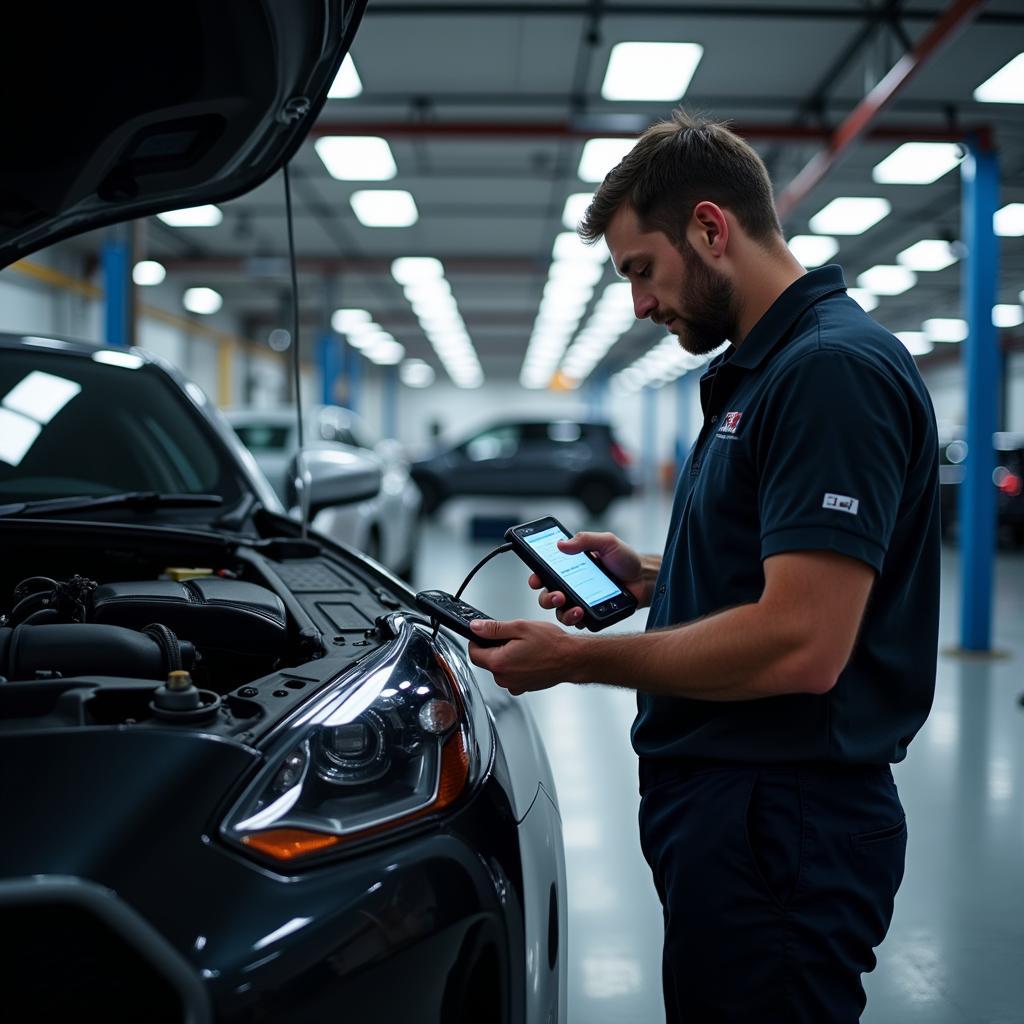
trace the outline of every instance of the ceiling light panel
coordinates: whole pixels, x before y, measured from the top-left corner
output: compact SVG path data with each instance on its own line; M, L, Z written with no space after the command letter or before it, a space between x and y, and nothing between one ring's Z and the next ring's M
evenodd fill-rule
M567 199L562 214L563 225L569 230L575 232L593 198L593 192L571 194Z
M993 307L993 323L996 327L1005 329L1015 327L1024 323L1024 307L1017 304L999 304Z
M871 228L891 212L891 205L888 200L880 197L839 197L830 202L811 218L809 223L811 230L817 234L834 235L859 235Z
M578 177L585 182L601 182L609 171L615 167L632 148L637 140L630 138L599 138L588 140L584 146L578 170Z
M930 184L958 165L963 158L963 150L955 143L908 142L902 145L873 168L872 177L875 182L886 184Z
M166 270L163 265L156 261L147 260L136 263L133 269L133 282L139 286L155 286L163 282L166 277Z
M219 311L223 304L223 297L216 291L206 287L196 287L185 290L183 301L183 305L190 312L200 315L211 315Z
M879 305L879 301L878 297L866 289L862 288L847 288L847 294L856 301L866 312L871 312Z
M474 388L482 385L484 377L477 354L458 309L450 284L446 279L442 262L432 257L402 257L393 261L391 267L392 276L403 288L403 292L420 322L420 326L452 381L459 387ZM423 376L423 370L413 370L411 374ZM428 384L416 383L408 386L422 387Z
M314 148L330 175L337 180L356 181L391 180L397 175L397 168L390 147L384 138L369 136L325 136L316 140Z
M398 228L411 226L418 221L418 212L413 196L406 190L360 190L353 193L350 198L350 203L357 218L365 227Z
M620 42L612 48L601 92L603 99L617 101L678 100L684 95L703 54L703 47L697 43L677 42Z
M913 271L904 266L896 265L876 265L858 276L857 283L860 288L868 290L876 295L891 296L902 294L914 286L917 280L916 275Z
M1003 237L1017 237L1024 236L1024 203L1010 203L996 211L993 218L993 225L996 234Z
M928 339L934 342L955 343L964 341L968 335L968 326L966 320L955 318L932 318L924 321L922 328Z
M933 343L924 332L897 332L895 336L900 340L911 354L916 356L927 354L932 351L934 347Z
M794 257L806 268L818 267L826 263L838 252L839 244L836 239L829 236L819 235L797 235L790 239L787 244Z
M940 239L925 239L918 242L899 253L896 258L898 264L915 272L932 272L944 269L958 261L959 257L950 243Z
M973 94L974 99L980 102L1009 103L1024 103L1024 51L1012 59L1006 65L977 87Z
M346 99L358 97L363 92L363 87L351 55L347 53L328 93L328 99Z

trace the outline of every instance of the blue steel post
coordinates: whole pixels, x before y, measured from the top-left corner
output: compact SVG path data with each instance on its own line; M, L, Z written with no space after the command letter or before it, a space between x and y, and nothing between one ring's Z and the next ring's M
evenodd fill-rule
M338 404L337 381L341 367L340 341L332 325L331 319L334 306L334 296L333 281L329 276L324 276L322 283L323 318L317 344L321 383L321 400L324 405Z
M674 454L677 471L681 468L687 456L692 442L691 429L693 399L697 377L692 371L678 378L676 382L676 433Z
M346 368L347 390L347 407L358 414L362 369L361 362L362 358L361 353L346 342Z
M995 430L999 393L998 336L992 320L998 277L998 244L992 220L998 204L999 170L997 154L969 140L967 144L968 153L962 163L962 237L968 252L962 269L962 290L968 334L963 353L967 392L967 458L959 498L961 573L961 648L973 651L988 651L991 646L991 615L995 542L995 507L993 434Z
M647 386L642 390L643 402L643 445L644 489L647 494L651 495L657 493L657 413L658 389Z
M389 438L398 437L398 366L386 366L382 368L384 373L383 388L382 415L382 436Z
M132 282L131 245L125 231L116 229L111 231L102 248L102 268L105 298L105 340L107 345L127 348L133 343L132 316Z

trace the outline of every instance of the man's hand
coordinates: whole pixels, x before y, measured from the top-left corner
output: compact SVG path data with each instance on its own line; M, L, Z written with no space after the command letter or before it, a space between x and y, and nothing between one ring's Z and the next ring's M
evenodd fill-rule
M559 549L568 555L588 551L596 553L604 566L622 582L642 607L649 604L650 590L657 573L659 559L645 558L611 532L581 532L568 539L557 541ZM532 589L541 591L537 601L544 609L557 609L556 616L563 624L583 629L583 610L576 606L566 607L566 595L560 591L547 591L537 573L532 573L527 581Z
M564 681L571 681L573 674L575 650L584 639L570 635L552 624L521 620L502 621L490 620L472 620L471 629L482 637L506 641L502 646L487 647L471 642L469 646L469 657L474 664L492 673L496 683L513 695L545 689Z

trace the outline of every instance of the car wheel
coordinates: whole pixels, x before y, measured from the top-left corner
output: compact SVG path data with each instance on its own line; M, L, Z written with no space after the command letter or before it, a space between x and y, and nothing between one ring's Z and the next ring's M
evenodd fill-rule
M614 497L612 491L604 481L592 479L583 481L576 490L578 498L590 514L599 515L606 511Z

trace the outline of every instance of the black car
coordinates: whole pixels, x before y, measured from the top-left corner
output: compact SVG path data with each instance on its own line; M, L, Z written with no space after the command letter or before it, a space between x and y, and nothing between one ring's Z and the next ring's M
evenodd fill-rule
M413 464L411 472L421 491L426 513L435 510L448 498L462 495L536 497L576 496L591 514L602 514L616 498L630 495L634 489L627 471L630 460L607 423L567 420L505 421L491 425L455 445Z
M565 883L559 819L548 762L526 707L473 673L460 638L430 629L406 586L382 568L287 517L255 462L197 387L152 356L41 337L0 338L0 783L6 830L0 858L0 928L5 936L4 997L10 1019L135 1021L557 1021L565 1004ZM264 181L293 154L315 118L359 22L364 3L241 0L175 5L157 25L129 7L26 7L7 70L13 81L37 83L10 111L0 211L0 267L68 235L134 216L224 200ZM310 511L377 490L380 472L312 451L307 458ZM77 114L57 136L46 129L71 95Z
M995 466L992 478L996 491L997 526L1017 545L1024 545L1024 433L998 432L993 435L994 462ZM967 456L967 443L960 437L946 437L940 443L940 498L943 535L949 539L957 532L959 492L964 473L964 461Z

